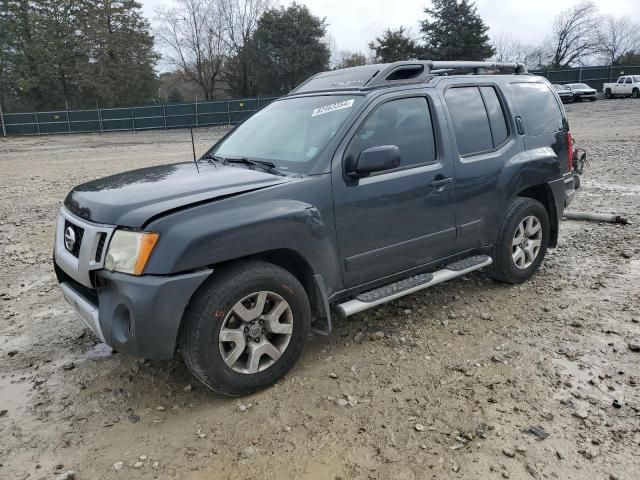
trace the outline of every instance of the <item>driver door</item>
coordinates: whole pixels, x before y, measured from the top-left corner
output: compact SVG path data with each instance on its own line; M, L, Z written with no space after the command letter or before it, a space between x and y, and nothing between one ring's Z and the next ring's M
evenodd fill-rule
M455 214L453 168L449 150L445 155L442 141L436 141L435 116L437 112L433 100L425 95L416 95L392 98L380 99L368 107L362 120L351 131L333 162L333 193L336 228L344 282L347 288L374 281L433 261L453 253L455 246ZM363 178L351 178L345 170L346 164L352 164L361 152L369 148L395 144L400 150L400 166L391 170L377 172Z

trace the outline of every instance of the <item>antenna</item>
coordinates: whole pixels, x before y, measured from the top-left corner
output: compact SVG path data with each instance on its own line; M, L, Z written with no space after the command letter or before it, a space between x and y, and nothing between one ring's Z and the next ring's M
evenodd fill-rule
M194 163L196 167L198 173L199 173L199 169L198 164L196 158L195 147L193 135L193 129L194 128L190 127L191 140L192 144L193 160Z

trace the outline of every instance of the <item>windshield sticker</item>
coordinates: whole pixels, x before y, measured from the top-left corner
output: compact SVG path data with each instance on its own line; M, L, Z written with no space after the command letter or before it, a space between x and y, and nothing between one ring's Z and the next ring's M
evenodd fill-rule
M354 99L352 99L328 105L314 109L311 116L313 117L332 112L343 109L351 108L354 103Z

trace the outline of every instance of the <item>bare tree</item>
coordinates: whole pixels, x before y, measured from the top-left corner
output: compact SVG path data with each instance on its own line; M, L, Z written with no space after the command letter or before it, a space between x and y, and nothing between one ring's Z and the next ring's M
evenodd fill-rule
M620 17L606 16L603 21L598 40L597 53L610 65L614 64L618 59L627 53L636 50L640 50L640 26L625 17Z
M492 58L494 61L499 62L522 61L522 45L511 33L502 31L491 37L491 44L495 52L494 56Z
M562 12L554 19L549 49L551 65L555 67L567 67L580 62L595 53L598 44L600 19L597 15L597 8L592 1L584 1Z
M169 9L161 9L157 11L159 24L157 36L161 43L166 49L165 57L182 75L186 81L196 83L202 90L205 100L212 100L215 94L216 82L220 79L224 62L229 52L228 42L225 38L225 26L217 0L176 0L176 6Z
M339 69L352 67L365 65L369 63L369 60L365 54L361 52L354 52L346 50L343 50L338 52L336 60L334 67L335 69Z
M234 89L244 95L251 94L250 78L251 74L251 68L250 64L253 57L249 47L252 36L258 26L258 22L263 13L275 5L278 0L217 0L219 7L219 12L224 34L223 38L226 46L234 57L238 72L234 76L234 80L239 83Z

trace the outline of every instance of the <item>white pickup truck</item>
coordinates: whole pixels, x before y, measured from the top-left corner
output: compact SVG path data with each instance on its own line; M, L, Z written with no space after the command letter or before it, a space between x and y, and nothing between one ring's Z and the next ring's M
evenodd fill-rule
M640 98L640 75L628 75L624 76L620 76L616 83L603 83L603 90L607 99L616 97L617 96L631 96L634 98Z

